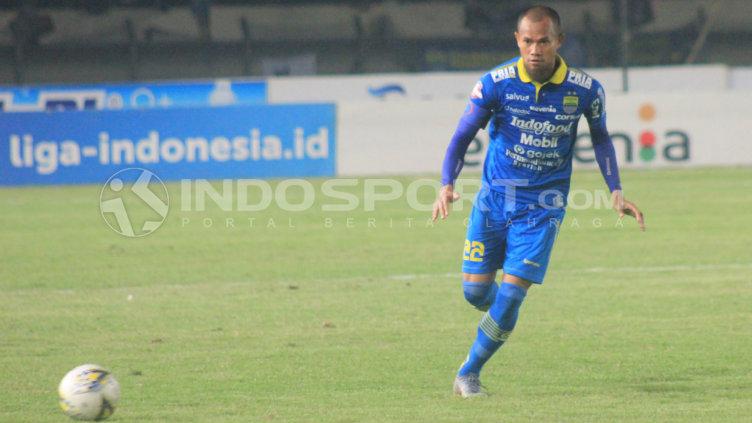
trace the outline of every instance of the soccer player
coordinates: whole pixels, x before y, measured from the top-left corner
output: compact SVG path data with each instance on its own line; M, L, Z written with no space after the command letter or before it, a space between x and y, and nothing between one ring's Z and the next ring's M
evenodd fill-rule
M522 12L518 18L515 37L521 56L507 61L483 76L472 90L469 103L449 144L443 165L442 188L433 208L433 219L448 217L450 203L460 198L452 187L463 166L463 158L477 131L489 124L490 143L484 165L481 188L470 216L463 258L463 291L468 302L485 313L480 320L476 339L454 380L454 392L463 397L484 395L479 377L482 367L512 333L522 303L530 286L542 283L560 223L564 216L572 169L572 155L579 118L584 115L589 125L596 161L611 193L614 208L621 218L625 215L633 216L644 231L644 218L637 206L623 198L614 148L606 128L605 97L601 84L585 73L569 67L557 53L564 39L557 11L545 6L534 6ZM501 284L495 282L497 269L504 269Z

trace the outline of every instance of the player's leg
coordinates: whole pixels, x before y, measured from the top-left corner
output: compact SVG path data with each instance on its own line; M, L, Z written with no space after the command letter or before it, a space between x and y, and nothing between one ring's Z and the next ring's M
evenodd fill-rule
M458 371L458 377L478 377L484 365L504 343L512 332L516 323L520 307L525 297L527 290L531 284L529 281L510 275L505 274L494 301L487 312L482 317L478 329L476 339L469 352L465 361Z
M458 378L464 378L477 382L480 372L487 361L507 340L516 326L520 308L531 285L535 283L542 283L561 219L564 213L561 209L554 210L536 209L534 211L526 212L513 219L513 224L507 228L505 247L504 275L493 304L481 319L476 340L458 373Z
M470 214L463 254L463 278L462 282L464 297L472 305L482 311L486 311L494 301L498 287L495 281L496 273L501 266L504 250L503 243L505 234L503 219L493 208L494 202L494 193L479 193Z
M483 326L483 319L482 319L477 331L476 339L472 345L465 361L459 370L455 378L453 389L455 394L465 398L486 395L482 389L479 377L479 373L480 369L474 372L467 371L467 363L477 363L481 362L485 363L499 346L492 345L493 341L489 340L484 331ZM496 271L492 272L480 274L470 273L463 273L463 287L465 291L466 299L478 308L484 311L488 309L491 303L493 304L498 294L498 286L495 281ZM484 288L483 294L476 296L482 298L483 304L479 305L477 302L480 298L472 302L468 297L468 285ZM484 317L489 313L484 313Z
M476 341L466 361L459 371L459 375L479 374L483 366L499 347L504 344L512 333L517 323L520 308L531 285L542 283L559 226L564 213L562 209L551 210L537 209L519 215L508 229L504 265L504 275L496 297L486 314L482 317Z
M498 286L495 281L496 272L500 268L504 252L504 243L506 235L505 220L491 209L482 210L478 203L478 199L473 209L468 227L467 236L463 258L463 289L467 300L477 308L484 311L488 309L498 296ZM478 373L462 372L462 367L454 381L454 390L456 394L466 397L484 395L481 389ZM489 341L483 331L483 327L479 326L476 339L471 348L466 361L476 361L481 357L486 360L493 352L488 350L494 348L488 345Z
M486 312L494 300L498 289L498 285L495 281L496 275L496 271L482 274L463 273L463 291L465 298L468 302L479 310Z
M508 274L505 273L502 278L502 284L506 283L511 284L518 286L526 291L533 285L533 282L519 277L514 275Z

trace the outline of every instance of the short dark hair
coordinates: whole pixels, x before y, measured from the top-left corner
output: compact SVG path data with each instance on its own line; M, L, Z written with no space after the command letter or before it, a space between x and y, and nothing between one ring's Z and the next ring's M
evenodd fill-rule
M554 27L556 34L561 34L561 22L559 14L552 8L547 6L537 5L526 9L519 14L517 21L517 29L519 29L520 22L526 17L530 19L534 22L537 22L546 18L550 19Z

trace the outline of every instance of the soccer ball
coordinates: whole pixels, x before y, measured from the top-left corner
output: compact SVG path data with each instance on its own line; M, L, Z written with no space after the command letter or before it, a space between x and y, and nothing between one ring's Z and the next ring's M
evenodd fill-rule
M58 388L59 404L65 414L76 420L95 421L104 420L113 414L117 402L120 396L120 388L119 384L109 371L101 366L93 364L85 364L75 368L67 373L61 381Z

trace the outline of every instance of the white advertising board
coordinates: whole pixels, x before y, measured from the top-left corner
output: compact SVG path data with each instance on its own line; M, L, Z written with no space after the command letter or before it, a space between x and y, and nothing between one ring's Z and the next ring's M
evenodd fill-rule
M477 72L442 72L438 73L408 74L404 73L359 75L297 77L273 77L268 79L268 103L291 103L355 101L391 101L451 99L465 99L481 74Z
M460 100L445 100L432 102L409 101L380 103L376 102L339 102L337 108L338 135L337 154L337 174L342 175L364 175L418 173L435 173L440 171L443 157L450 138L466 103Z
M482 71L467 72L405 73L335 76L283 77L272 77L268 79L268 102L273 103L310 103L352 101L367 101L390 102L424 100L428 101L441 100L466 99L476 82L483 75ZM630 68L628 72L629 91L633 93L698 92L713 92L731 89L747 89L751 86L748 73L722 65L693 65L686 66L642 67ZM610 68L586 69L595 78L599 80L607 92L622 92L622 73L620 69Z
M747 111L752 108L752 100L744 94L726 93L683 93L654 95L642 94L610 95L607 101L608 125L621 167L637 167L642 168L678 166L727 165L752 165L752 145L749 141ZM338 142L337 167L339 175L366 175L440 172L445 149L466 103L462 100L406 101L396 102L348 101L338 102ZM583 118L580 123L580 133L574 154L574 166L582 168L595 168L586 122ZM488 141L488 134L482 130L471 148L472 153L467 156L467 169L480 168Z

